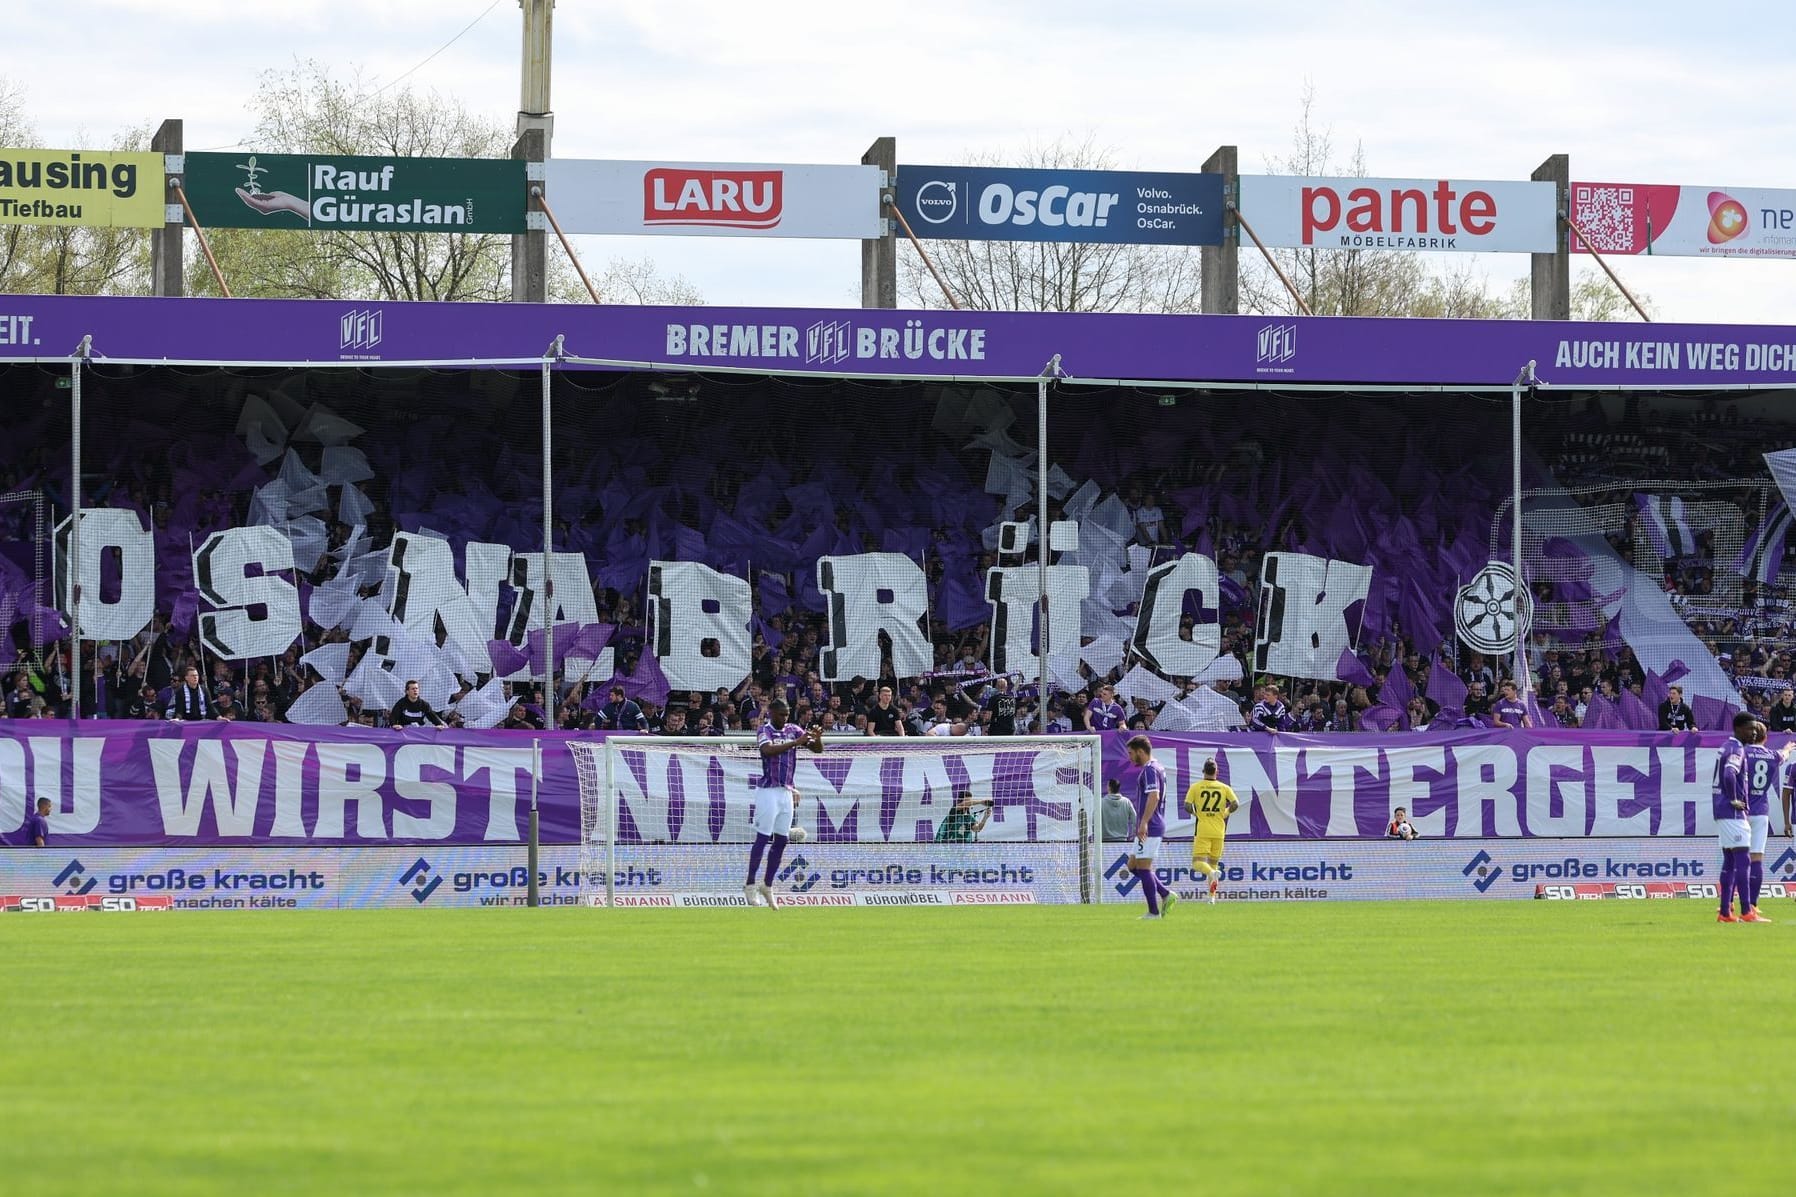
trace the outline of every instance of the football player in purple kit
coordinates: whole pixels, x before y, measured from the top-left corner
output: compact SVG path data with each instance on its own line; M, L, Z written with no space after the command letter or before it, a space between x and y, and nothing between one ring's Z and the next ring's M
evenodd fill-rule
M778 871L789 837L799 796L795 783L796 751L803 746L821 752L821 733L813 729L810 733L787 721L788 705L777 697L768 707L768 717L757 732L757 747L761 762L761 776L750 783L759 790L753 804L752 819L755 834L743 894L749 905L775 906L771 885ZM765 854L765 872L757 886L757 877Z
M1095 732L1119 729L1123 727L1126 716L1123 706L1115 701L1113 687L1107 683L1099 688L1095 700L1086 706L1084 717L1087 731Z
M1740 901L1745 910L1741 922L1772 922L1758 910L1763 881L1763 859L1767 840L1772 799L1777 795L1788 747L1781 751L1772 750L1767 744L1768 728L1763 721L1752 723L1751 737L1744 750L1742 771L1750 836L1747 852L1748 864ZM1740 888L1741 877L1736 876L1736 888Z
M1143 918L1156 919L1161 917L1161 903L1170 909L1178 897L1155 875L1154 864L1164 832L1166 781L1165 769L1152 756L1152 742L1146 735L1135 735L1127 742L1129 760L1138 767L1134 799L1136 822L1133 840L1128 849L1128 866L1141 885L1148 909Z
M1712 811L1723 859L1718 887L1720 904L1717 922L1739 922L1732 912L1734 895L1739 893L1743 908L1750 909L1748 848L1751 842L1751 829L1747 817L1745 786L1746 745L1753 735L1754 716L1743 711L1736 713L1733 721L1734 735L1725 742L1718 758Z

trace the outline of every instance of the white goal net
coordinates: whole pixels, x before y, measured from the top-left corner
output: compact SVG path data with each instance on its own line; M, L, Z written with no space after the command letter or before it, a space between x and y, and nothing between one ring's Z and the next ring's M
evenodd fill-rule
M1098 901L1100 745L1094 736L830 740L822 754L798 753L796 832L771 883L779 905L954 905ZM750 820L761 763L752 740L610 737L572 745L582 802L581 901L591 905L680 906L741 905L754 835Z

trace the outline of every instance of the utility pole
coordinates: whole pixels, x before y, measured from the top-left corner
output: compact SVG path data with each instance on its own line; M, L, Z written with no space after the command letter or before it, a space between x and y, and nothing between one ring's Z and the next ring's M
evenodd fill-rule
M544 165L550 155L554 120L551 103L552 24L553 0L518 0L523 13L520 105L516 125L518 137L511 156L526 161L527 185L545 186ZM515 302L546 302L547 226L542 213L527 207L527 232L513 236L512 263L512 297Z

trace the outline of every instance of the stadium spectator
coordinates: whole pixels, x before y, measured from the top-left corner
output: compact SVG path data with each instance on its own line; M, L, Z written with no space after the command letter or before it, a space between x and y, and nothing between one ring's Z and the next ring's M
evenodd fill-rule
M869 734L876 736L903 736L909 732L899 708L895 705L893 688L888 685L880 686L875 704L867 713Z
M1485 683L1481 680L1474 680L1467 683L1467 694L1463 710L1467 719L1475 721L1480 726L1492 726L1493 702L1485 690Z
M521 698L513 701L507 717L500 725L505 730L543 730L541 720L529 711L526 703Z
M1683 690L1681 686L1673 685L1668 688L1668 698L1660 703L1658 711L1658 730L1663 731L1689 731L1696 725L1693 712L1683 699Z
M406 728L428 725L445 726L445 720L430 704L423 700L420 694L420 683L414 678L405 683L403 696L395 703L388 714L387 723L389 727Z
M1549 712L1560 728L1576 728L1580 725L1578 717L1565 692L1555 695Z
M1011 682L1008 676L998 675L983 697L982 705L989 716L988 734L1003 736L1017 735L1017 697L1011 690Z
M1107 780L1107 789L1102 802L1101 821L1105 841L1127 841L1133 838L1135 822L1135 811L1133 805L1121 792L1119 779L1112 777Z
M684 736L688 734L687 723L687 710L683 707L672 707L667 711L659 734L667 736Z
M1490 709L1495 726L1507 730L1519 730L1533 726L1525 705L1519 700L1516 682L1506 679L1501 685L1500 699Z
M209 720L214 717L213 704L200 684L198 668L190 665L185 671L182 682L175 687L167 708L167 718L174 721L196 721Z
M1796 688L1786 686L1780 691L1778 701L1771 706L1767 722L1768 730L1775 733L1789 733L1796 732Z
M624 686L613 684L609 691L609 701L601 707L598 713L599 729L613 731L632 731L645 732L649 730L649 724L641 705L627 698Z
M21 669L16 676L13 689L7 696L7 717L14 719L26 719L31 717L33 703L38 697L37 691L33 688L32 679L28 672Z
M158 719L162 715L156 689L146 684L137 691L125 708L124 718L134 720Z

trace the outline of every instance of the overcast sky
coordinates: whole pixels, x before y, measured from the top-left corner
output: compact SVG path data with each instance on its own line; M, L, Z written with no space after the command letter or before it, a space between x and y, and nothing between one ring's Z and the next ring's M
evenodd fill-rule
M1194 171L1218 144L1238 144L1246 173L1287 150L1306 82L1340 149L1362 142L1371 174L1522 179L1550 153L1568 152L1576 179L1796 188L1796 105L1787 98L1796 58L1796 5L1748 0L1705 7L1655 1L1457 6L1387 0L1352 5L1064 0L912 0L900 5L778 0L754 5L690 0L562 0L555 15L555 156L782 162L854 162L877 135L896 136L900 162L947 162L1072 135L1112 148L1120 166ZM245 106L260 72L309 57L384 84L410 71L488 8L490 0L309 0L302 4L254 4L239 0L71 0L61 4L8 2L0 74L19 87L42 142L53 146L181 116L189 149L238 148L253 124ZM709 303L851 305L858 302L859 243L706 238L580 239L587 263L645 254L698 286ZM1796 323L1796 261L1661 259L1621 261L1623 278L1652 296L1662 320ZM474 28L406 79L509 125L518 104L519 3L499 0ZM1499 281L1526 271L1526 257L1486 255L1478 266Z

